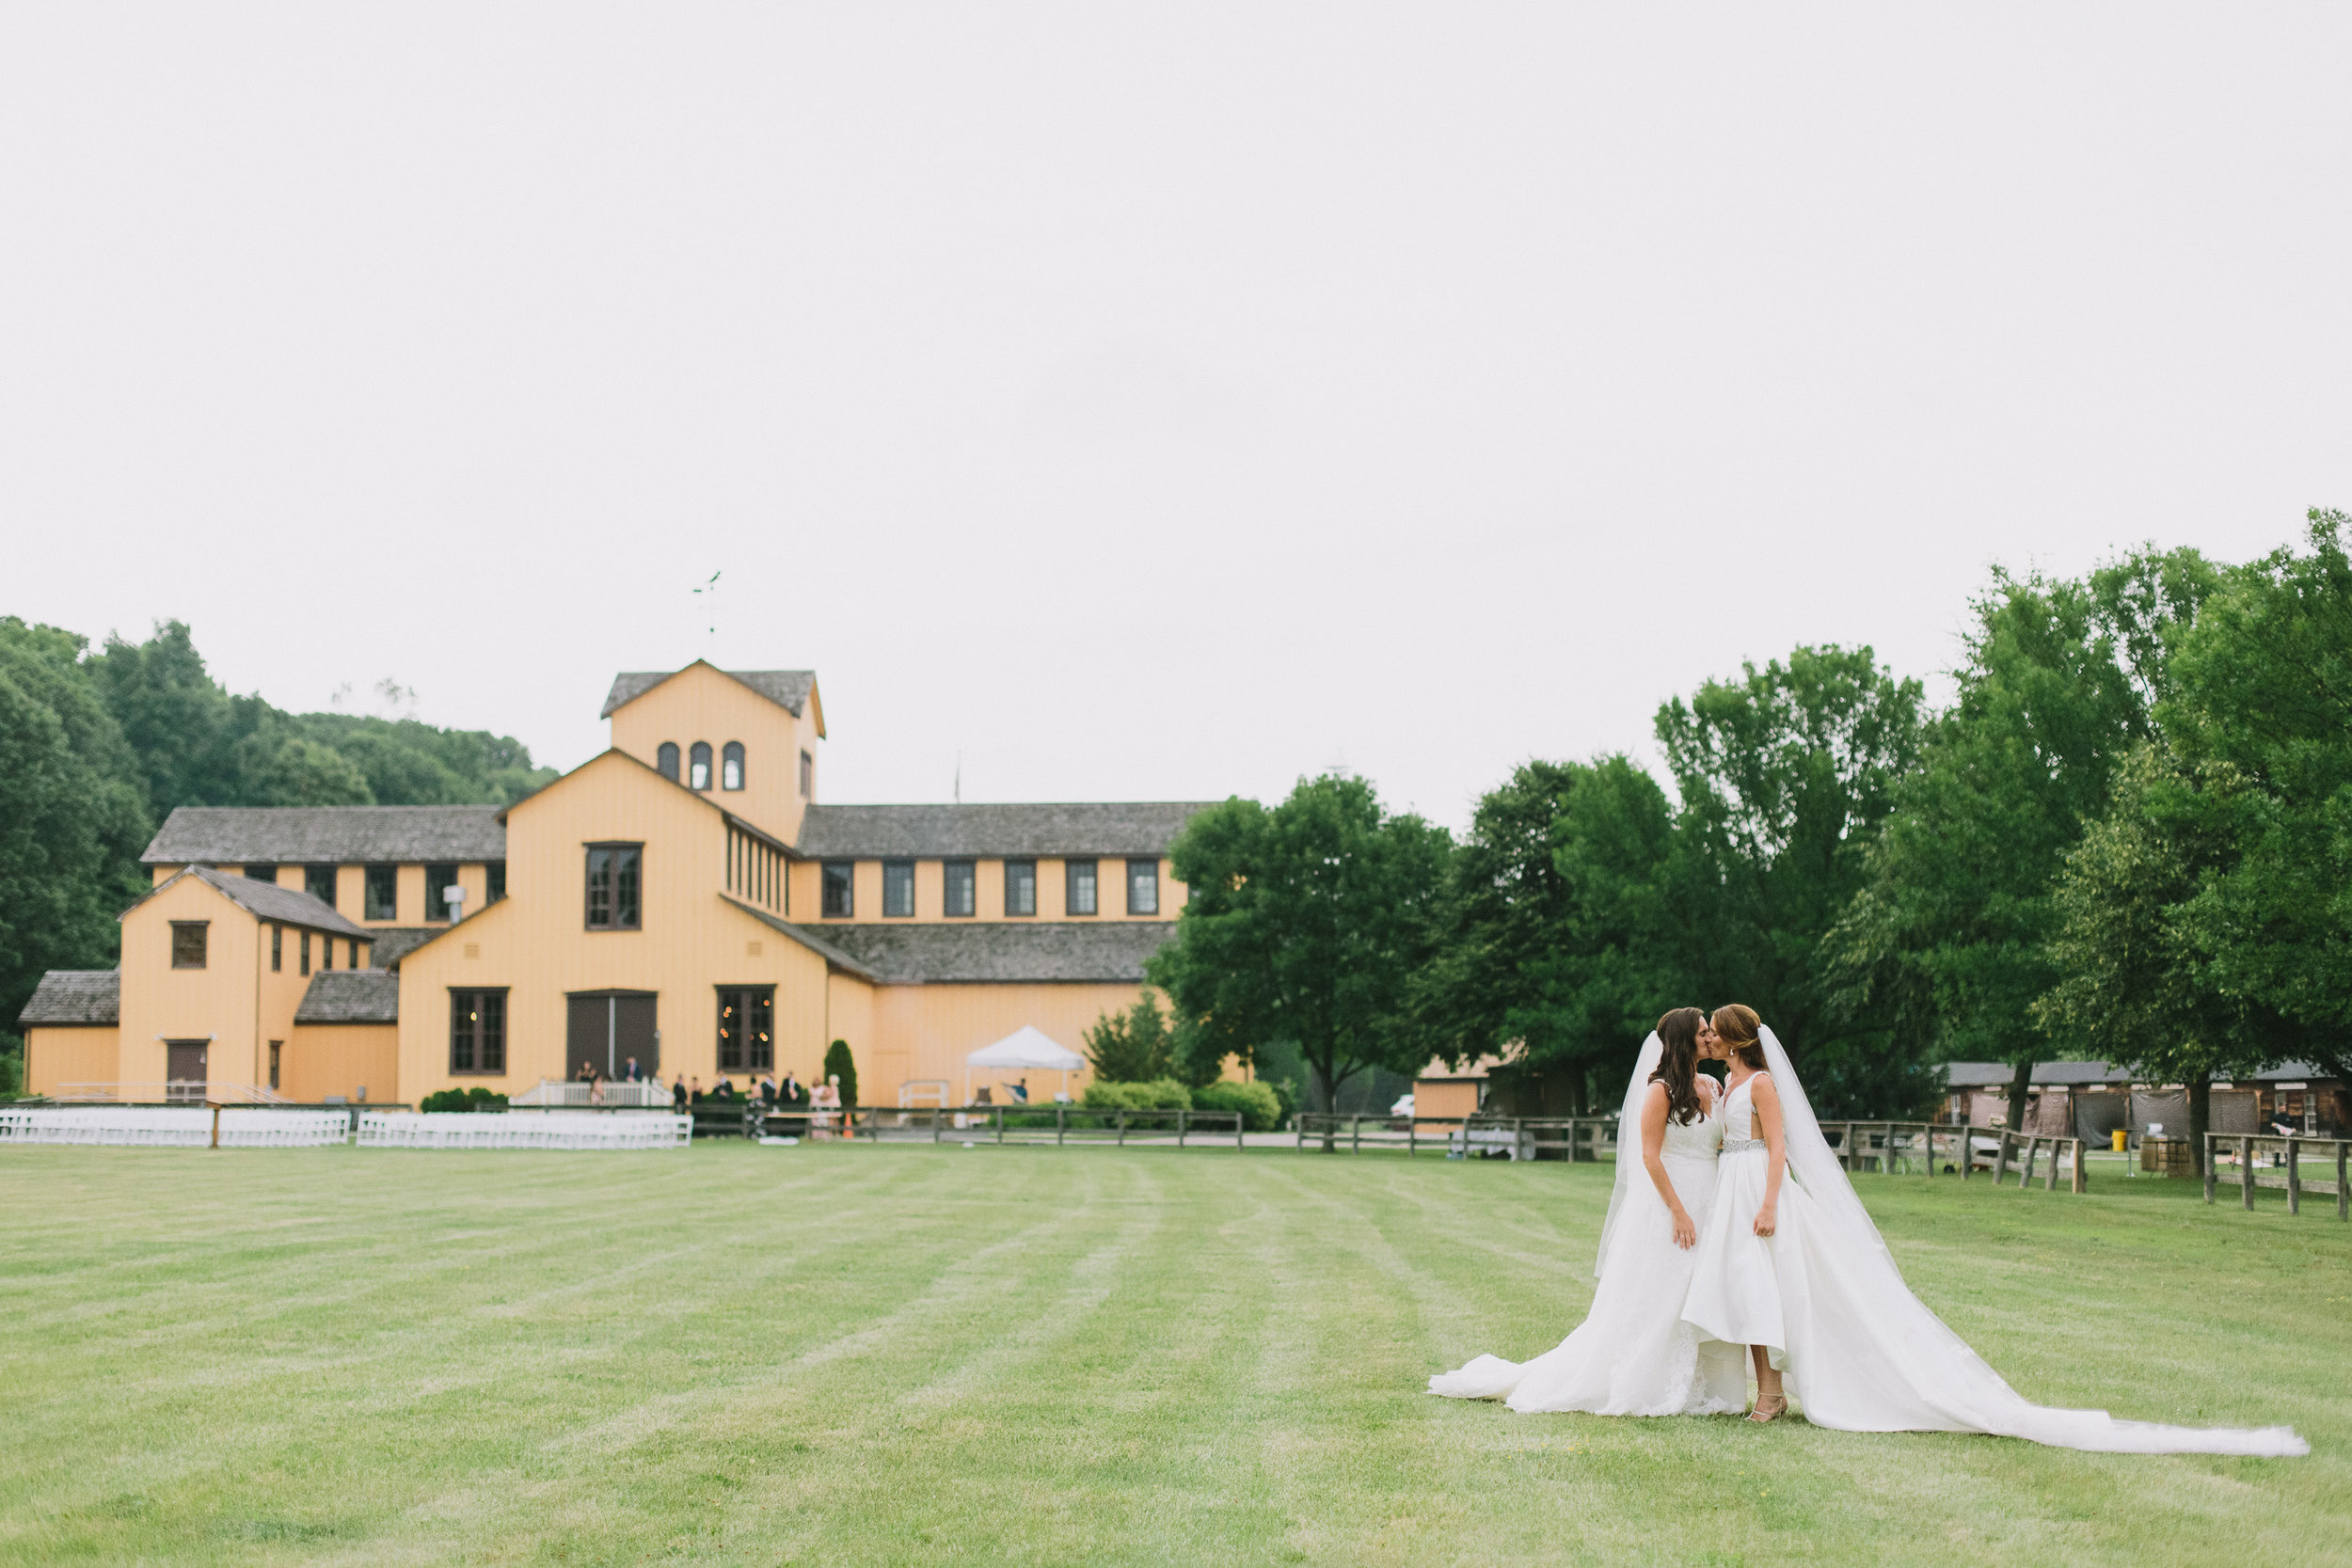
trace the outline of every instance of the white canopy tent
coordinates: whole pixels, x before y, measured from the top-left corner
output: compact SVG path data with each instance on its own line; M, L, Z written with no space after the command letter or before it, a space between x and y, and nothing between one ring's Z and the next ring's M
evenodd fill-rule
M993 1071L1059 1070L1063 1075L1063 1091L1067 1092L1068 1073L1087 1067L1086 1058L1053 1040L1035 1026L1025 1026L1013 1034L967 1055L964 1104L972 1104L971 1083L973 1069Z

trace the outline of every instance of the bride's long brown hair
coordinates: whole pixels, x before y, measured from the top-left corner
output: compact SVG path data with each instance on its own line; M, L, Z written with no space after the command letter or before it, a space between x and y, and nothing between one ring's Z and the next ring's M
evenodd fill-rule
M1689 1006L1670 1010L1659 1020L1656 1028L1663 1048L1661 1062L1648 1080L1665 1085L1670 1120L1687 1125L1703 1116L1703 1107L1695 1086L1697 1035L1707 1016L1698 1007Z

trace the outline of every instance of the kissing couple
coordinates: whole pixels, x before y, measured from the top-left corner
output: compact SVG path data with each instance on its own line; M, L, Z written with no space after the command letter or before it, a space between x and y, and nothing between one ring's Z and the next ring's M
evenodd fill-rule
M1752 1009L1735 1003L1708 1016L1692 1006L1667 1012L1645 1043L1622 1105L1615 1180L1595 1267L1597 1284L1586 1319L1556 1348L1522 1365L1487 1354L1428 1381L1433 1394L1503 1401L1519 1413L1580 1411L1613 1416L1732 1415L1746 1409L1747 1370L1754 1365L1759 1393L1748 1418L1767 1422L1785 1413L1792 1395L1812 1425L1858 1432L1936 1431L1991 1433L2086 1451L2294 1456L2310 1450L2291 1428L2198 1429L2117 1419L2104 1411L2042 1407L2026 1402L1911 1291L1819 1126L1786 1052ZM1702 1059L1727 1064L1724 1087L1696 1069Z

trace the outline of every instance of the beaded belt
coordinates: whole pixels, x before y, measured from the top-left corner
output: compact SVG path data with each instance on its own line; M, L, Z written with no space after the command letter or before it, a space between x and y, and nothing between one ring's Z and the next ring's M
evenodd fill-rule
M1736 1139L1726 1138L1721 1146L1721 1153L1727 1154L1754 1149L1765 1149L1769 1147L1765 1140L1758 1138Z

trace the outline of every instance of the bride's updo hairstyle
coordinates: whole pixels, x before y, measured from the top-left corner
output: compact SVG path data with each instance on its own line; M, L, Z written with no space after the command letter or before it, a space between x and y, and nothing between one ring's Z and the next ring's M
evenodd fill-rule
M1700 1008L1687 1006L1668 1011L1655 1025L1663 1046L1661 1062L1648 1080L1665 1085L1670 1119L1685 1126L1698 1119L1704 1113L1695 1085L1697 1035L1706 1016Z
M1768 1062L1760 1040L1761 1021L1753 1009L1741 1004L1730 1004L1718 1008L1713 1015L1711 1022L1729 1057L1755 1070L1765 1070Z

